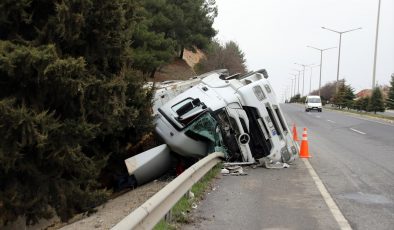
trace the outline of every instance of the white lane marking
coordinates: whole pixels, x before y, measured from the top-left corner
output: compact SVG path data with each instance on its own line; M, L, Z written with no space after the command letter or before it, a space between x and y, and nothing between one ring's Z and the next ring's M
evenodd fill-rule
M322 118L321 117L317 115L316 117L318 118Z
M336 123L336 122L331 120L327 120L327 121L332 123Z
M366 133L360 131L352 128L349 129L360 134L365 135Z
M358 119L372 122L378 123L383 125L390 126L394 127L394 125L387 122L387 123L377 121L363 118L358 117L350 115L347 115L347 116Z
M326 188L313 168L308 159L302 158L302 159L306 166L317 187L324 199L327 205L338 224L342 230L350 230L352 229L350 225L338 207Z

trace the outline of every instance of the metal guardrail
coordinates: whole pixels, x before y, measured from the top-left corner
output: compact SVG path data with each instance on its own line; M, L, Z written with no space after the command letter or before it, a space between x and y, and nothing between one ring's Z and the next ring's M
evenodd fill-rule
M190 167L166 186L135 210L127 216L112 228L114 230L139 229L152 229L178 201L193 185L197 182L212 168L224 157L224 154L220 152L215 152L202 159Z

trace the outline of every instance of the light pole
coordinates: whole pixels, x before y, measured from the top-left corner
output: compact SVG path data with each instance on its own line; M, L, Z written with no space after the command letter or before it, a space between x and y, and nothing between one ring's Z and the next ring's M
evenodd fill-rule
M378 6L377 23L376 28L375 45L374 57L373 74L372 84L372 88L373 90L375 86L376 68L377 53L378 41L379 23L380 16L380 12L381 0L379 0Z
M311 65L314 65L312 64L308 65L296 63L293 64L299 65L303 67L303 71L302 69L303 73L303 82L302 89L302 93L301 97L304 96L304 86L305 72L305 68Z
M342 34L357 30L362 29L361 27L345 31L338 31L324 27L320 27L323 29L328 30L332 32L338 33L340 35L339 40L339 47L338 58L337 73L336 90L336 94L338 91L338 86L339 76L340 62L341 46L341 40Z
M294 85L293 94L293 98L296 94L296 79L297 81L296 75L293 80L294 80Z
M293 69L294 70L298 72L298 94L300 94L300 72L303 70Z
M295 86L296 74L290 73L290 76L291 74L294 78L295 79L291 78L292 83L291 86L291 99L295 94ZM293 87L294 89L294 95L293 92ZM294 80L294 84L293 86L293 82Z
M324 49L322 49L310 46L306 46L313 49L319 50L321 55L320 56L320 71L319 86L319 96L321 96L321 83L322 67L322 63L323 51L324 51L335 48L337 47L332 47Z
M311 65L310 68L310 83L309 92L309 96L311 93L311 89L312 75L312 71L314 67L321 66L319 65Z

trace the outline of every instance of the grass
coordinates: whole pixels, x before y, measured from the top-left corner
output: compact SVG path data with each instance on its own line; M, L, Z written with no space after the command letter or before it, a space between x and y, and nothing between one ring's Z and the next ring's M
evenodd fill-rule
M169 229L173 230L178 228L176 227L181 223L189 223L190 220L188 214L191 211L193 203L202 199L206 191L209 187L213 178L219 173L222 167L222 164L218 164L209 171L205 176L201 178L199 182L198 182L192 186L191 190L194 194L194 198L190 198L182 197L175 205L171 210L172 214L171 222L169 223L164 220L162 220L155 226L154 230L165 230Z
M153 228L156 230L175 230L176 228L168 223L163 219L161 220L160 221L157 225L156 223L156 226Z

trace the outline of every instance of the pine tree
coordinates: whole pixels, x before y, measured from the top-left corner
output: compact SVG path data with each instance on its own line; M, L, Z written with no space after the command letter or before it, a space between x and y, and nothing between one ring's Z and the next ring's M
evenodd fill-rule
M370 98L368 97L361 97L363 98L358 98L358 99L354 101L353 106L353 108L359 111L368 111L368 105Z
M370 99L370 97L366 96L368 97L364 97L360 99L360 106L361 110L363 110L367 112L368 110L369 112L368 107L368 106Z
M388 93L387 104L390 109L394 109L394 73L391 75L390 88Z
M131 69L132 57L131 40L135 25L134 14L136 7L135 3L127 0L99 1L84 0L78 1L69 0L53 1L31 0L5 0L0 2L0 131L2 137L0 141L0 226L21 216L26 216L28 224L34 223L40 218L50 218L53 209L62 220L67 220L75 213L89 210L106 199L108 191L100 189L99 178L104 169L126 170L119 165L128 154L128 147L136 143L151 128L150 103L150 93L142 89L143 82L137 72Z
M206 57L201 60L195 68L198 73L202 73L207 72L218 69L228 69L230 74L240 73L244 73L247 71L245 61L244 54L236 43L232 41L227 42L223 47L218 41L213 41L209 47L206 51Z
M353 107L355 95L354 94L354 89L349 85L345 85L344 103L344 105L349 109Z
M290 100L290 103L297 103L301 101L301 99L300 94L298 94L294 95Z
M337 105L339 108L340 109L344 107L346 103L345 98L346 93L346 89L345 80L341 80L337 83L339 84L338 90L334 96L333 99L333 104Z
M373 111L376 115L376 112L383 112L385 111L384 102L383 96L381 91L379 87L375 87L372 92L372 94L369 101L368 108L369 111Z
M175 48L175 41L165 33L167 30L175 25L172 11L173 7L164 0L146 0L141 2L141 6L136 13L137 23L132 38L133 41L132 45L133 49L133 67L140 70L144 73L149 73L152 78L157 70L157 68L169 62L176 55Z
M214 19L217 15L217 8L214 0L174 0L167 0L167 2L173 6L175 18L173 19L176 25L167 31L167 34L175 40L177 44L177 49L179 52L179 57L183 59L183 50L186 48L192 50L196 47L200 49L206 48L210 43L212 38L216 35L216 31L212 27Z
M338 92L334 95L333 99L333 103L339 107L340 109L346 107L349 109L353 107L354 100L355 96L354 93L354 89L349 85L347 85L345 79L343 79L339 81L339 83Z

